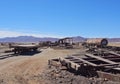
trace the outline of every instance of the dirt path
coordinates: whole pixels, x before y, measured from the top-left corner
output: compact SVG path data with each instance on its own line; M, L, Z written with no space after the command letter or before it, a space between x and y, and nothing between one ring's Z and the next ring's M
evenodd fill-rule
M54 50L50 48L46 49L44 49L41 53L33 55L34 56L20 56L12 57L1 60L0 61L0 84L44 84L45 82L45 80L43 80L40 78L40 74L44 71L47 66L48 60L52 58L61 57L59 56L64 56L76 53L77 52L79 52L79 50Z

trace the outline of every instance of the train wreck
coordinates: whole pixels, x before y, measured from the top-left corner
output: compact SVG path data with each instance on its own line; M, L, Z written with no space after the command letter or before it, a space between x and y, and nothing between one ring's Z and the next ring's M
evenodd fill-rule
M103 47L107 46L108 42L109 41L105 38L94 38L90 39L87 39L83 44L83 46L91 48L89 47Z
M58 40L54 42L48 41L41 42L38 44L42 47L46 47L57 48L59 49L60 48L66 49L70 49L73 48L73 38L67 37L66 38L58 39Z
M16 54L20 54L25 52L34 51L38 51L36 50L40 47L38 45L28 44L30 45L26 44L28 45L11 45L10 48L13 48L13 52Z
M60 57L56 59L53 59L49 60L48 64L51 66L63 67L64 65L67 69L68 70L74 70L75 73L78 73L86 77L97 77L102 78L113 81L117 81L120 82L120 75L116 75L116 74L120 74L120 56L119 51L120 51L118 47L117 48L114 46L108 46L108 40L103 38L98 38L100 39L89 39L85 41L82 45L87 49L84 55L79 53L78 53L64 57ZM117 50L114 50L115 49Z

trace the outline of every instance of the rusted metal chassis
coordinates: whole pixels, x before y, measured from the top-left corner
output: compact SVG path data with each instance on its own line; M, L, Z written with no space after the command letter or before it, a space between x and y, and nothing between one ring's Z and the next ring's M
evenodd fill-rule
M68 59L64 60L64 62L61 63L64 64L64 62L67 64L69 64L69 66L67 66L67 68L64 67L61 67L62 66L59 59L52 59L48 61L48 64L54 66L61 68L61 69L67 69L67 68L71 68L71 67L75 69L78 70L78 67L80 67L81 65L79 65L73 62L72 64L70 64L71 61L70 60L67 60ZM93 75L95 73L99 78L102 78L106 80L112 80L112 81L120 82L120 76L115 74L108 73L103 71L96 71L96 72L94 72L94 71L92 72ZM85 70L83 70L83 73L86 74ZM61 60L65 58L61 58ZM76 62L80 62L76 60ZM90 69L88 69L88 72ZM104 64L103 66L105 66ZM72 65L70 66L70 65ZM75 60L74 60L75 61ZM82 63L81 63L82 64ZM109 64L108 64L109 65ZM80 68L81 69L81 68Z
M93 73L94 69L96 73L96 70L99 77L101 77L106 78L111 80L112 79L111 77L115 77L113 79L117 81L119 81L118 79L120 79L120 77L118 76L113 75L115 74L107 73L110 71L115 72L119 72L120 74L120 69L119 65L120 59L120 55L112 52L108 52L114 54L111 56L105 57L107 56L101 57L90 54L86 54L85 57L86 58L80 58L80 56L68 56L64 58L60 57L59 59L62 65L66 66L68 69L73 69L77 71L81 71L82 69L82 74L84 71L85 75L86 73L87 75L86 70L91 73L91 70L93 74L94 72ZM118 78L117 80L116 78L117 76ZM110 75L110 78L109 77Z
M10 46L15 49L13 49L13 50L15 54L19 54L30 51L36 51L38 48L38 46L34 45L18 45L14 46Z
M106 68L110 68L114 69L119 70L118 68L114 68L120 64L111 60L115 60L113 57L109 58L104 58L95 56L91 54L87 54L85 55L89 58L80 58L75 56L71 56L64 58L60 57L62 58L59 58L61 62L61 63L65 64L63 63L69 63L71 66L71 68L75 68L73 69L78 70L79 69L81 65L88 66L90 66L100 68L101 67ZM118 58L117 56L117 59L120 59L120 57Z

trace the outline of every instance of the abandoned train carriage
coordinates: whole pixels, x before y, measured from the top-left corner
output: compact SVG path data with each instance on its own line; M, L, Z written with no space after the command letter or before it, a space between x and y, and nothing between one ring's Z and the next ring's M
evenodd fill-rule
M83 44L83 46L88 47L103 47L107 46L108 42L109 41L105 38L94 38L90 39L87 39Z

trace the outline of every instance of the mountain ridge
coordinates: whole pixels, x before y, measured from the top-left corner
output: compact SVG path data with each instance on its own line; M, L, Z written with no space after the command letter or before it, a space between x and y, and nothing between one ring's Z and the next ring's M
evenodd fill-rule
M46 41L50 41L54 42L58 40L59 39L61 38L46 37L41 37L27 36L19 36L17 37L10 37L0 38L0 42L35 42ZM89 38L85 38L80 36L75 36L73 37L69 37L74 39L72 40L75 42L82 42L86 40L87 39ZM120 42L120 38L108 38L107 37L108 41L113 42Z

